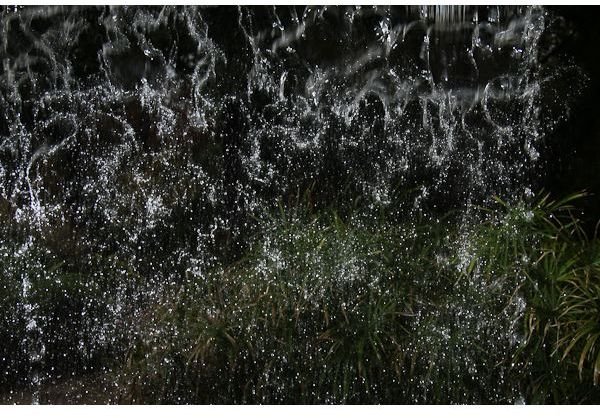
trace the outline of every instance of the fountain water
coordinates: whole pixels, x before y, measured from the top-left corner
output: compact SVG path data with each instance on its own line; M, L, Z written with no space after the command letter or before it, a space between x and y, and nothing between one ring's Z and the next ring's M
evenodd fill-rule
M344 205L359 196L366 204L366 214L392 208L397 219L436 218L449 210L461 210L465 231L475 215L471 207L488 202L491 196L527 197L535 187L543 162L544 138L561 118L551 91L563 77L579 74L577 68L540 63L540 45L552 18L542 7L413 6L409 7L50 7L3 7L0 22L2 72L0 76L0 250L6 261L1 264L5 292L22 291L3 310L14 335L24 335L26 350L21 357L11 349L9 338L2 350L2 385L18 386L25 369L32 384L101 368L102 360L136 332L125 326L162 287L198 277L217 265L237 259L248 247L248 238L261 229L265 213L309 188L315 205ZM39 306L50 293L65 306ZM64 325L36 311L62 312ZM570 93L575 98L584 82L573 84ZM125 276L133 278L133 283L118 283ZM25 246L35 247L37 252L19 250ZM72 365L60 352L70 352ZM89 295L77 302L76 293Z

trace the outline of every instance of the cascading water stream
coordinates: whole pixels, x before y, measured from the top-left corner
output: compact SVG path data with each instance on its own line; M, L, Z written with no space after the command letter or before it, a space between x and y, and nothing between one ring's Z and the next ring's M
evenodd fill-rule
M27 356L30 367L27 378L32 392L31 404L39 404L40 400L39 390L42 382L40 373L45 352L42 331L37 323L38 319L35 313L35 306L30 301L30 297L32 282L36 278L30 278L25 271L22 278L22 292L21 296L23 303L23 313L25 324L25 337L23 344L25 355ZM22 250L26 251L26 247Z
M565 116L553 96L554 87L568 77L577 81L561 100L566 105L584 87L577 67L545 65L539 58L541 41L553 20L543 7L416 6L398 7L53 7L4 7L0 16L0 231L1 274L16 278L20 293L4 321L17 329L25 321L24 353L2 352L6 387L22 384L16 377L26 368L35 404L43 383L104 369L98 364L126 339L140 337L136 326L126 326L141 316L147 302L169 286L182 286L218 266L237 260L268 218L266 214L309 190L311 202L324 207L365 202L364 217L385 209L401 220L440 220L445 212L458 211L464 238L457 243L461 269L468 267L471 249L466 236L479 214L475 207L489 202L493 195L530 198L544 163L545 138ZM38 298L56 291L74 331L43 310ZM119 276L132 278L130 284L119 283ZM71 294L88 295L77 301ZM523 312L520 300L514 311Z

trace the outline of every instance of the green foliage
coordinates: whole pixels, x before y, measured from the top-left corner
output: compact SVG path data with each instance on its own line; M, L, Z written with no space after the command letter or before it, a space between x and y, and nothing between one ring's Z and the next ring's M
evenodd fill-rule
M126 345L117 320L124 320L111 309L116 305L116 299L122 296L125 282L131 287L135 282L132 277L119 274L125 270L116 261L99 257L90 261L90 271L78 269L76 265L63 261L57 261L57 257L49 251L41 251L41 247L34 239L21 246L5 243L0 250L4 255L0 260L0 360L3 372L0 378L2 389L0 396L30 384L31 373L34 369L43 382L47 375L57 379L109 370L114 363L113 357Z
M589 360L596 352L594 336L561 333L558 339L557 329L588 330L574 322L594 323L589 308L572 303L559 282L588 293L576 300L595 303L588 287L569 282L583 261L581 253L567 248L583 244L581 230L570 212L569 201L552 202L546 196L531 204L498 202L501 208L490 211L487 221L459 230L443 219L417 225L389 223L384 217L368 222L358 214L343 219L335 213L313 214L304 210L281 211L272 217L244 259L224 269L188 275L186 283L169 293L162 302L148 308L151 316L128 360L131 401L193 402L294 403L501 403L521 401L534 402L589 401L599 394L588 382L574 382L568 358L580 341L585 341L578 352ZM561 348L565 354L562 362L553 353ZM588 315L566 320L566 316L584 312Z
M599 350L598 333L600 325L598 286L600 282L597 266L598 260L598 238L588 239L572 203L583 197L586 193L577 193L558 201L552 201L548 195L544 195L529 205L520 204L510 205L500 201L502 210L499 217L482 229L491 246L478 243L479 251L488 251L483 259L488 260L487 268L490 272L510 274L523 278L519 292L527 303L527 308L523 316L524 342L514 356L516 362L531 370L527 385L523 389L530 402L554 403L597 402L599 394L597 387Z
M586 235L573 205L583 193L555 202L546 195L532 201L508 203L496 198L496 207L483 210L483 220L466 225L451 218L393 221L382 210L375 218L362 214L360 205L344 214L322 209L315 211L300 199L266 217L245 255L233 263L203 271L188 271L178 280L147 282L118 256L103 255L87 262L88 270L79 269L76 263L58 262L52 253L38 251L36 246L6 249L13 259L3 258L0 297L3 313L2 355L13 362L6 365L12 377L27 372L22 342L30 340L23 317L24 302L28 303L37 322L46 351L43 368L58 367L60 373L82 375L123 362L117 378L120 403L447 403L585 403L600 401L600 240ZM23 295L23 271L30 276L31 288ZM2 376L4 386L19 384Z

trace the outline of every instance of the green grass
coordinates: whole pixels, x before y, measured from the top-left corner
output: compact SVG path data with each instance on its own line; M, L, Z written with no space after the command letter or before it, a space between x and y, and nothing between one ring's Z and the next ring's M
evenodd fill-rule
M130 353L127 364L128 402L272 403L510 403L524 400L528 402L598 402L598 355L598 241L585 238L570 204L578 195L556 203L545 196L532 203L499 203L489 210L485 221L458 229L452 220L400 224L387 222L384 215L368 222L358 215L342 219L334 212L311 213L300 210L283 210L270 219L253 247L235 264L197 276L189 275L186 284L165 294L164 300L148 308L149 315L139 339Z
M30 379L34 370L44 379L47 375L59 380L108 370L115 365L113 358L128 345L128 335L122 322L124 312L114 313L114 308L136 284L133 277L119 274L125 266L117 260L98 257L88 262L86 271L74 263L57 262L56 257L32 239L29 245L15 246L4 242L0 247L0 251L8 256L0 258L0 362L2 373L0 377L0 397L11 391L19 391L31 385ZM123 300L123 311L127 310L129 305ZM29 282L29 287L24 290L24 282ZM37 354L41 354L39 359L31 360Z
M299 202L266 216L243 257L232 263L169 281L160 286L133 273L119 256L103 256L89 262L85 271L70 263L57 263L46 253L34 251L6 264L0 303L14 316L2 319L13 327L1 348L14 359L11 372L27 360L18 356L20 340L27 334L18 312L21 268L39 272L30 296L47 349L44 367L59 367L65 354L71 360L62 372L83 376L91 370L109 369L117 376L119 403L513 403L599 403L600 333L600 240L585 233L574 206L583 195L577 194L557 202L544 195L527 202L505 202L497 198L494 205L481 210L479 220L463 224L450 213L446 218L396 221L381 210L374 218L358 206L342 215L331 210L313 210Z

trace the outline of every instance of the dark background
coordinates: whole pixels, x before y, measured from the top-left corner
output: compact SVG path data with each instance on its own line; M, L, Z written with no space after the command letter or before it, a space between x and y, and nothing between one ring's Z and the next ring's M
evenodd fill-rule
M595 224L600 218L600 112L598 99L600 95L600 27L596 17L600 7L596 6L558 6L547 8L553 13L564 18L564 32L553 54L569 57L580 67L589 78L583 92L571 109L569 120L560 125L550 140L554 163L548 165L544 187L558 196L585 189L592 195L582 203L590 222Z

